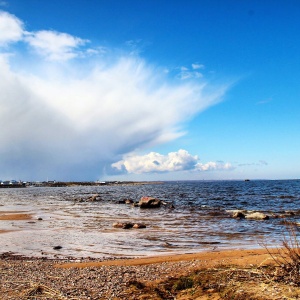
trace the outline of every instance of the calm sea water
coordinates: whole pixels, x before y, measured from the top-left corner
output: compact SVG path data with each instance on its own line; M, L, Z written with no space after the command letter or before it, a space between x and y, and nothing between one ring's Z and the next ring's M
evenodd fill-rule
M288 180L284 181L228 181L168 182L161 184L139 185L51 188L0 189L0 211L25 211L33 214L33 221L0 221L0 229L9 231L0 235L0 252L13 252L31 256L88 257L153 255L172 252L185 253L232 248L258 248L265 244L271 247L280 245L286 229L283 221L300 222L300 180ZM175 209L167 207L149 210L117 203L127 198L137 201L143 196L152 196L173 204ZM270 219L263 221L232 218L232 211L238 209L263 212L270 215ZM147 225L147 229L133 229L127 230L113 228L112 223L117 222L140 222ZM85 199L94 194L100 194L101 202L77 202L78 197ZM53 246L63 246L59 251L53 250Z

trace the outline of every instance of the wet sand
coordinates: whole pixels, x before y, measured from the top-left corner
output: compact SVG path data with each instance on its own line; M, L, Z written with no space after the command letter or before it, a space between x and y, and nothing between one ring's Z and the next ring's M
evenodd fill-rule
M0 222L1 220L5 221L9 220L10 221L27 220L31 220L32 218L32 214L21 211L0 211Z
M11 230L4 230L0 229L0 234L4 233L8 233L13 231Z
M204 262L206 267L211 267L223 263L228 263L229 261L234 264L239 265L256 264L267 263L272 260L267 250L265 249L258 249L254 250L240 250L218 251L205 252L186 254L179 254L173 255L145 257L143 258L125 259L111 260L99 262L96 261L76 263L72 262L70 263L56 264L55 267L62 268L74 268L72 267L81 268L91 267L110 266L134 266L154 264L169 262L191 261L200 260ZM278 251L273 248L272 253L276 253Z
M32 214L30 214L25 211L0 211L0 221L22 221L31 220L32 218ZM12 232L17 230L10 230L0 229L0 234L1 234ZM1 222L0 224L1 226Z

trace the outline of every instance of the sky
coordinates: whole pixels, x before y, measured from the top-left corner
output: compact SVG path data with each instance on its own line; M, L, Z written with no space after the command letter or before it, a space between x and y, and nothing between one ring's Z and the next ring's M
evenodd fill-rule
M300 179L300 2L296 0L283 1L235 0L166 0L162 1L130 0L59 0L0 0L0 180L56 180L73 181L108 180L235 180L254 179Z

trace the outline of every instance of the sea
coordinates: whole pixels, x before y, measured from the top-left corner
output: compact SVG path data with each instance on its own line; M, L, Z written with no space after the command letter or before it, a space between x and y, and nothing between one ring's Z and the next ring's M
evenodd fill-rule
M0 253L8 252L31 257L82 258L135 257L182 253L192 253L204 251L218 251L228 249L249 249L267 247L280 247L290 228L289 224L300 225L300 180L253 180L249 181L178 181L139 185L114 185L59 187L33 187L10 189L0 189L0 213L13 212L32 213L32 220L0 220ZM136 202L143 196L155 197L165 202L159 209L144 209L123 203L123 199L130 199ZM232 217L235 210L243 210L247 213L254 212L261 212L269 216L268 220L237 219ZM112 227L115 222L125 222L142 223L147 226L143 229L125 229ZM98 193L98 201L88 201L89 197Z

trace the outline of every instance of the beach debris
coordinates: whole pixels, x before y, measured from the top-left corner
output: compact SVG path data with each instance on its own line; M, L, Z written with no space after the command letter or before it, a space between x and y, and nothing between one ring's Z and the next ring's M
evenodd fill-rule
M35 284L28 290L24 292L23 291L22 299L27 299L29 298L36 299L36 297L40 298L41 297L51 297L51 299L59 299L63 300L64 299L68 299L68 298L58 291L46 286L42 284Z
M141 198L138 204L140 208L159 208L161 206L162 202L162 201L156 198L152 197L148 197L146 196Z
M39 221L43 220L43 218L39 217L38 219Z

